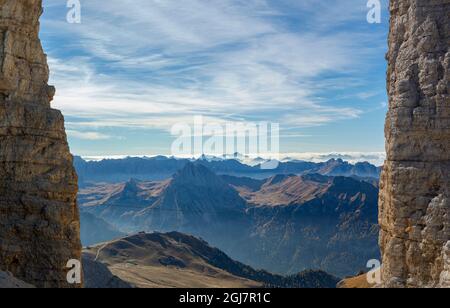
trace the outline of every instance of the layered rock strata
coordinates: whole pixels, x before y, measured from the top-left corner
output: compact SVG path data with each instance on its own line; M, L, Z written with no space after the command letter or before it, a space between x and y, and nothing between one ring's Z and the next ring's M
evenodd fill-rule
M66 283L67 262L72 259L81 260L81 247L79 237L79 216L76 203L77 185L77 177L72 164L72 159L66 139L63 117L59 111L49 108L55 89L47 84L49 76L47 61L38 36L39 30L39 18L42 13L42 0L0 0L0 270L11 272L15 277L38 287L67 287L78 286Z
M380 206L381 244L383 259L383 284L387 287L449 287L450 207L450 80L450 0L390 0L390 9L391 14L388 59L389 63L387 80L389 99L389 110L386 123L387 157L381 181Z

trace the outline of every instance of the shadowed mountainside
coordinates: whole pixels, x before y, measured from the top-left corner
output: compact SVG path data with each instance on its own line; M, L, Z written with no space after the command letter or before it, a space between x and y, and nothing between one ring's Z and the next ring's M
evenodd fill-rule
M113 226L104 220L92 214L82 211L80 213L80 235L81 241L83 246L86 246L103 242L118 238L125 236L125 233L123 233L118 230Z
M248 266L233 260L221 251L210 246L204 241L191 236L176 232L166 234L156 233L149 234L141 233L84 250L84 254L86 258L97 256L97 260L107 266L111 272L122 280L139 287L183 287L194 288L217 287L230 287L241 288L266 286L275 287L318 288L334 288L338 282L337 278L320 271L310 271L287 277L271 274L265 271L258 271Z
M379 257L377 238L377 203L378 189L369 183L351 178L339 177L330 177L314 174L300 176L292 175L282 175L263 180L217 175L202 165L190 163L170 180L162 182L141 182L133 180L125 184L101 184L81 191L79 199L83 210L95 215L132 234L142 230L163 232L178 231L201 237L236 259L257 268L264 268L277 273L292 274L309 269L321 269L339 276L353 275L365 267L367 260Z

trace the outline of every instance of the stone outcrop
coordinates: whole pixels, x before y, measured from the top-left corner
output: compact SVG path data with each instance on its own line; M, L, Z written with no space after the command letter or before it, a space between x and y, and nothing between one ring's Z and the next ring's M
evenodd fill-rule
M35 287L22 281L17 279L10 274L11 273L4 272L0 272L0 289L24 289L22 288L28 289L35 288Z
M450 240L446 245L444 249L442 258L443 258L444 265L444 269L441 273L439 286L444 287L450 287Z
M130 284L116 276L112 274L108 267L104 264L100 262L95 260L94 256L87 254L83 254L82 260L83 264L84 282L84 288L93 289L127 289L134 288L134 286Z
M389 110L386 123L387 157L381 181L380 206L381 244L383 259L383 284L387 287L449 287L450 207L450 69L450 0L390 0L391 15L388 59L389 63L388 74Z
M42 12L42 0L0 0L0 270L11 272L15 277L38 287L72 287L67 282L66 275L68 270L65 266L70 259L81 259L81 247L79 237L79 216L76 203L77 179L66 139L63 117L59 111L49 108L55 89L47 84L49 75L47 63L38 35L39 29L39 18Z

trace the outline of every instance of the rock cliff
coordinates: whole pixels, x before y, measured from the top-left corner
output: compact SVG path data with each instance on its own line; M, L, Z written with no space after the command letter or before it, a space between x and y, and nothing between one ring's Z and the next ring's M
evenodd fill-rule
M387 287L450 287L449 282L450 212L450 67L450 0L390 0L391 13L388 60L389 64L387 80L389 97L389 110L386 123L387 157L381 181L380 206L381 244L383 259L383 284Z
M71 259L81 259L81 247L79 237L79 216L76 202L77 180L65 134L63 117L59 111L49 108L55 89L47 84L49 75L47 63L38 35L39 31L39 18L42 12L42 0L0 0L0 270L11 272L15 277L38 287L69 287L66 278L66 264Z

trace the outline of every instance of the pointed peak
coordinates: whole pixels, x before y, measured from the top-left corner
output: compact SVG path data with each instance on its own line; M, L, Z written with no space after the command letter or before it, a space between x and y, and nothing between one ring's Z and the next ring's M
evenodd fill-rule
M212 171L200 163L196 163L188 162L183 169L180 170L174 177L174 182L179 183L185 183L195 185L213 185L218 184L222 185L222 179L218 176Z
M183 169L180 170L177 174L177 176L199 176L207 174L214 174L212 171L202 164L200 163L191 162L187 162Z
M127 182L125 183L124 187L124 191L129 192L136 192L140 190L139 184L140 182L136 179L132 178Z

